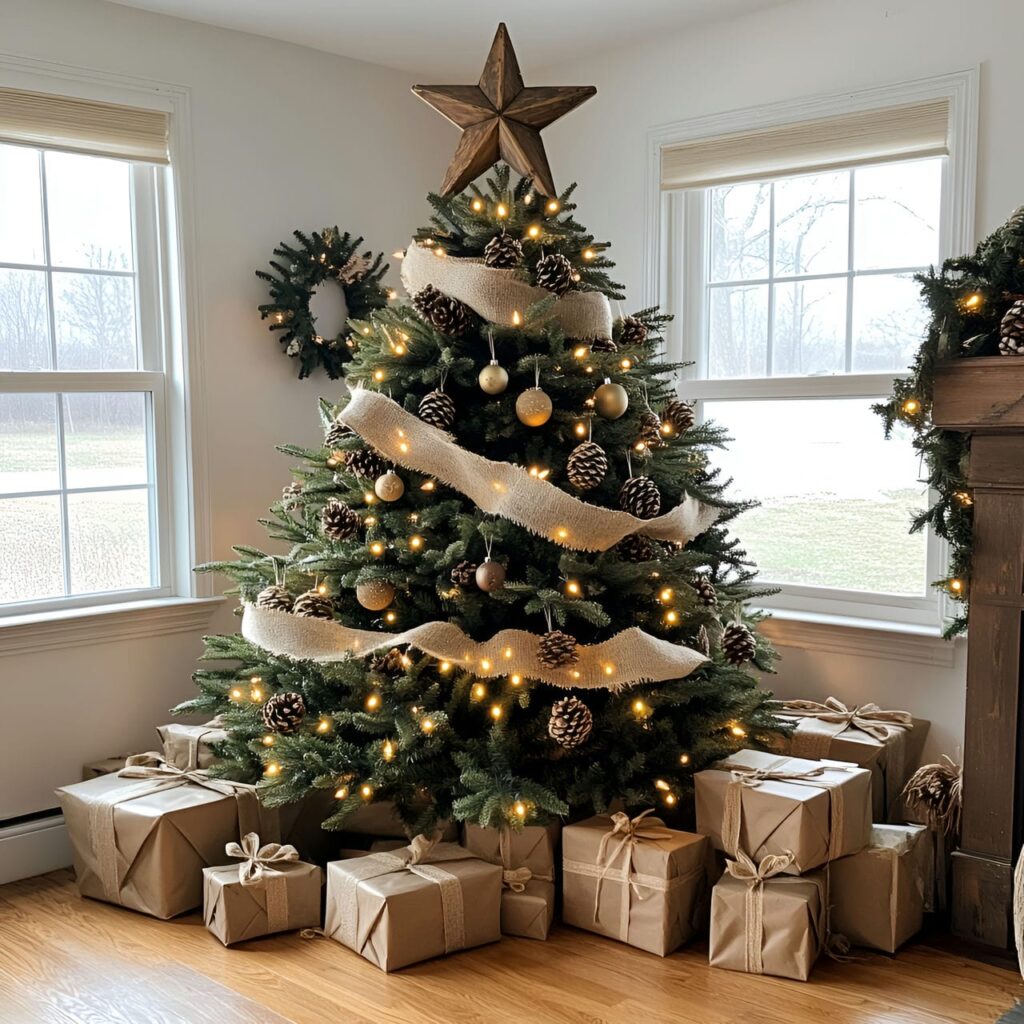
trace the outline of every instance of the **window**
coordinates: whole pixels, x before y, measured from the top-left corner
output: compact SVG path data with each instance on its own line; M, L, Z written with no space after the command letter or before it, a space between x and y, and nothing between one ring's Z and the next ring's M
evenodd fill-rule
M176 531L170 521L172 470L168 449L174 382L169 376L172 293L168 169L159 163L106 156L95 138L80 146L61 137L60 148L26 144L6 130L13 118L0 89L0 615L174 595ZM94 109L120 110L105 104L83 104ZM47 98L20 92L18 100Z
M772 130L770 112L750 111L731 116L734 133L712 136L677 125L660 135L660 213L662 286L676 319L675 353L691 363L679 392L696 400L701 417L722 423L733 440L718 460L725 475L735 477L735 496L761 502L735 520L736 533L760 569L762 582L782 588L767 604L772 609L938 625L940 600L928 583L940 574L940 545L926 534L907 534L911 515L928 503L908 434L885 441L871 404L888 394L894 378L908 367L928 322L913 275L940 261L949 248L952 174L950 141L953 99L933 95L913 103L798 121L781 114L779 128Z

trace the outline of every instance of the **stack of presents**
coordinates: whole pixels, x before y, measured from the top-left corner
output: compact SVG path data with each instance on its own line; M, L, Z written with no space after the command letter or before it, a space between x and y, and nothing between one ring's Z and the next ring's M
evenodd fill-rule
M820 954L840 941L892 953L919 929L931 898L932 836L920 825L899 824L901 787L926 724L870 705L850 710L832 699L824 703L789 701L776 709L794 728L774 752L744 749L694 775L696 832L672 829L648 810L633 817L622 811L563 825L487 828L471 825L409 840L392 806L377 802L352 816L350 833L328 834L318 827L327 810L315 801L275 809L260 805L254 787L210 777L211 745L225 737L216 721L205 726L169 725L160 730L164 751L86 766L84 781L58 791L75 852L76 877L82 894L165 919L202 907L206 926L225 945L294 929L316 929L387 971L512 936L546 940L558 909L563 922L666 957L697 934L708 933L711 966L806 980Z

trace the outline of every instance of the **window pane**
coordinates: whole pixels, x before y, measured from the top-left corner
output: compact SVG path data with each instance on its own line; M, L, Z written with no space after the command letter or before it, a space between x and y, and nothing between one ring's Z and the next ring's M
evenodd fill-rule
M753 183L709 189L709 226L711 281L736 281L767 277L769 267L770 203L770 185Z
M60 501L57 496L0 499L0 604L64 596L61 546Z
M775 286L774 322L772 352L773 374L796 375L843 372L845 365L846 309L847 282L845 278L786 283Z
M775 274L779 276L844 272L848 269L849 195L849 171L830 174L813 175L779 181L775 187Z
M98 274L54 273L53 281L58 362L58 368L64 370L137 369L134 287L133 278Z
M904 276L872 275L854 280L852 371L859 372L902 370L909 365L927 327L928 314L920 296L920 287L912 278Z
M56 419L56 396L52 394L0 394L0 494L58 489L60 485Z
M67 499L70 554L71 590L75 595L125 589L145 588L151 585L149 509L149 489L138 490L69 494Z
M64 436L67 484L68 488L105 487L144 484L148 482L146 395L142 394L114 393L64 395Z
M716 402L705 402L705 417L722 422L734 439L727 451L716 456L725 476L734 476L744 496L761 500L761 506L744 513L736 520L736 530L766 582L801 584L916 597L925 596L927 586L926 541L924 534L907 534L911 514L926 505L926 489L918 480L918 462L905 431L897 430L890 441L884 440L869 399L831 399Z
M45 160L51 263L56 266L128 271L133 268L131 208L130 163L68 153L46 152Z
M0 269L0 370L38 370L51 368L51 354L45 272L39 271Z
M857 169L855 173L856 210L855 215L855 268L859 270L925 266L937 263L942 166L941 158Z
M0 145L0 263L42 264L44 259L39 151L21 146Z
M716 378L760 376L766 374L767 366L768 285L756 286L714 288L710 289L709 316L709 377Z

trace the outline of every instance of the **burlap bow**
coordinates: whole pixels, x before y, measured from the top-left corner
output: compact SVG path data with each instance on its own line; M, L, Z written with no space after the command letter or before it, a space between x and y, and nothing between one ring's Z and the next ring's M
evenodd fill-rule
M824 703L808 700L792 700L779 703L779 712L785 715L817 719L824 722L840 725L845 729L855 727L884 743L894 731L908 730L913 727L912 716L906 711L885 710L875 703L868 703L851 708L830 695Z
M794 855L791 851L781 855L768 855L757 864L742 851L738 851L735 860L726 862L726 871L733 877L746 883L745 914L745 969L748 973L763 974L764 970L762 954L764 925L764 881L781 874L794 862ZM802 881L804 880L790 875L788 880Z
M225 852L229 857L244 859L239 866L239 883L244 886L258 885L263 882L268 872L272 872L299 860L299 854L295 846L270 843L260 847L259 835L251 831L243 837L241 843L231 842L226 845Z

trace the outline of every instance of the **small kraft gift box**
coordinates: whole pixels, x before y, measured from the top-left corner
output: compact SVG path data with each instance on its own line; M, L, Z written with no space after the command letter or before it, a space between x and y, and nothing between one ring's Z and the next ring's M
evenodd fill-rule
M226 946L280 932L320 926L321 871L318 866L300 861L297 849L293 846L274 843L261 845L258 834L248 833L240 843L228 843L225 848L227 856L242 859L242 863L204 868L204 924Z
M421 961L499 940L502 867L483 861L461 846L416 836L408 847L331 862L327 868L327 888L325 934L356 952L385 971L392 971Z
M709 955L710 966L755 974L766 974L806 982L827 938L828 887L825 870L819 870L800 877L783 873L792 867L792 854L766 856L756 863L740 850L735 861L727 861L725 873L712 889Z
M853 944L891 953L919 931L922 924L926 895L931 883L933 861L931 845L932 837L925 826L874 825L868 847L856 854L836 860L831 866L830 878L832 927Z
M647 810L633 819L622 811L610 816L599 815L562 829L563 908L562 917L564 922L629 944L664 957L691 938L695 930L695 919L706 883L706 837L667 828Z
M121 771L72 785L57 790L73 850L77 885L82 895L127 907L165 920L201 906L203 899L203 868L221 862L225 846L247 831L275 834L278 816L260 808L254 786L211 778L203 771L186 772L162 761L157 753L130 756Z
M543 826L524 826L518 830L507 824L495 829L468 823L464 829L463 845L482 859L502 866L501 928L502 934L546 940L553 922L555 905L555 851L561 829L558 824Z
M913 719L909 712L883 709L874 702L850 708L836 698L829 697L823 702L808 700L779 701L772 706L773 713L780 719L794 724L794 733L783 739L780 752L793 756L812 760L826 758L853 763L872 771L873 820L877 822L898 822L903 814L900 794L914 760L912 747L920 750L929 726L927 721Z
M812 761L749 750L740 750L695 775L696 830L708 836L713 846L733 857L741 849L756 862L769 855L793 854L785 872L800 875L839 857L854 853L868 844L871 828L871 772L853 764L833 761Z
M229 737L218 717L202 725L188 725L180 723L170 723L156 728L162 745L164 761L184 770L201 769L209 768L216 760L210 745L224 741Z

